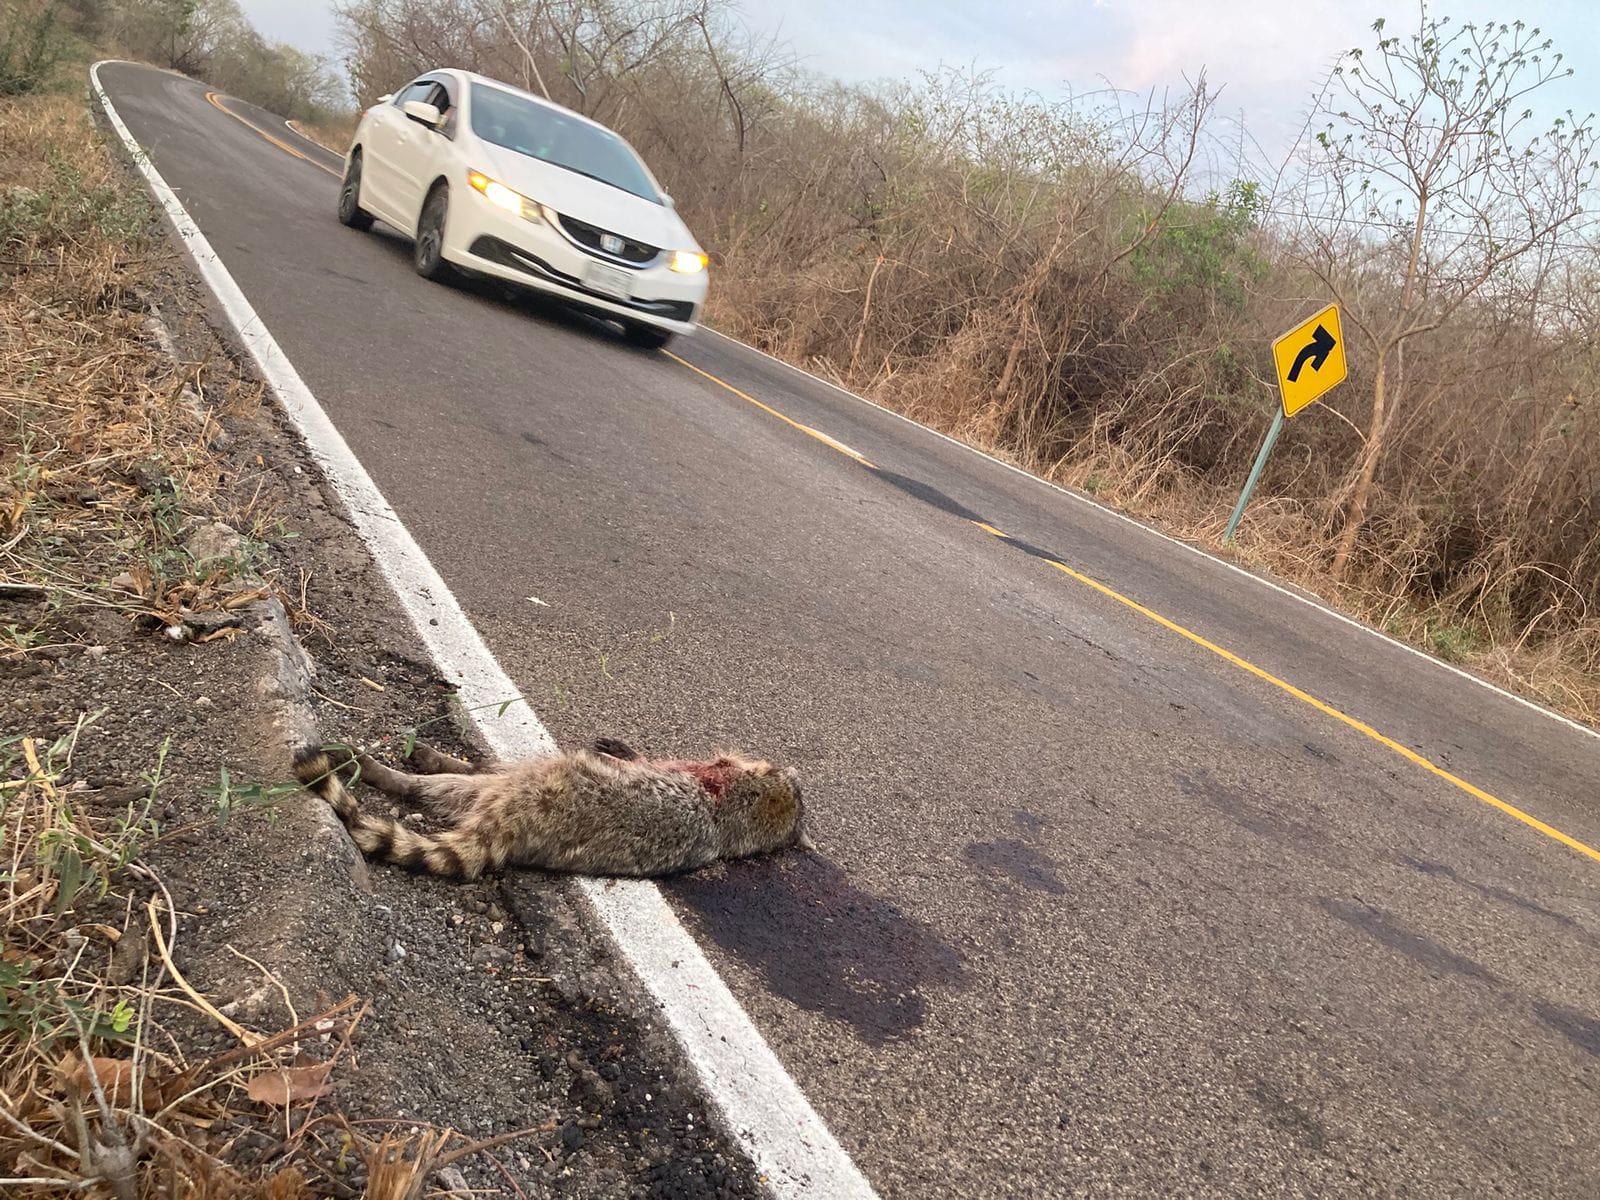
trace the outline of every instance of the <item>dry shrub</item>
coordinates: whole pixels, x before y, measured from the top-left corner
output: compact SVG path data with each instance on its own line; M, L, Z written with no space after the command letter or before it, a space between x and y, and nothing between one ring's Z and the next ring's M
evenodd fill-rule
M259 504L237 505L221 487L226 469L211 447L219 432L199 394L205 388L216 402L249 404L256 389L233 376L208 380L199 364L178 364L156 347L140 283L155 264L171 254L162 241L147 239L151 210L143 192L116 169L78 100L62 96L0 104L0 404L0 656L21 656L63 633L77 637L90 610L111 610L183 637L195 634L194 613L238 608L273 586L270 571L262 578L264 539L275 525L275 513ZM224 553L196 558L194 532L207 521L222 521L242 534Z

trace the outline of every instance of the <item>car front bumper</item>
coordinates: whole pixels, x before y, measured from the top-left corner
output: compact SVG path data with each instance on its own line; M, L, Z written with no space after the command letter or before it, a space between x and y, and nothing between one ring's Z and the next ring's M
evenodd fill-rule
M470 187L453 189L444 245L444 258L462 268L529 286L596 312L678 332L693 331L707 292L708 280L705 270L689 275L673 271L664 262L636 268L587 252L546 221L531 221L493 205ZM586 270L597 262L626 273L630 286L630 298L620 299L595 290L586 279Z

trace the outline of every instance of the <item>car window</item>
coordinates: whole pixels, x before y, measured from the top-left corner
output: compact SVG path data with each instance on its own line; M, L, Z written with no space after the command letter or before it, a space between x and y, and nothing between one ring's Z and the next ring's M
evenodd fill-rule
M448 137L453 137L456 125L456 110L450 87L442 80L433 82L425 100L440 110L442 117L439 130Z
M419 80L408 85L396 94L393 101L394 107L402 107L406 103L413 100L426 100L428 93L435 84L430 80Z
M496 88L475 83L472 87L470 120L473 133L488 142L589 177L660 204L660 195L639 158L619 136L566 113Z

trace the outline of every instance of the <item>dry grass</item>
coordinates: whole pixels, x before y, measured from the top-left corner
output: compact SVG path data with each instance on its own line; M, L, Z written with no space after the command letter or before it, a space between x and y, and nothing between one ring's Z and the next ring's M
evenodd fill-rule
M343 117L332 117L319 120L291 120L290 125L294 130L332 152L343 156L349 148L359 119L356 114Z
M226 1164L227 1144L212 1132L221 1117L263 1096L283 1069L327 1079L359 1018L352 1000L293 1029L270 1035L246 1029L212 1007L177 971L179 916L170 894L144 856L160 839L153 819L162 786L159 761L140 787L113 797L92 792L73 779L73 756L88 719L52 744L17 735L0 744L0 807L5 823L4 953L0 958L0 1168L10 1194L43 1196L93 1188L124 1200L149 1196L309 1196L301 1170L288 1166L250 1178ZM236 1049L193 1061L185 1055L196 1013L223 1026L238 1042ZM293 1093L281 1096L286 1119Z
M333 1192L383 1200L419 1196L435 1171L510 1137L481 1142L406 1122L349 1122L322 1096L353 1057L350 1041L364 1010L354 997L279 1031L248 1028L217 1008L183 976L178 911L159 873L164 750L137 787L95 791L74 774L74 754L91 725L126 720L122 713L97 713L54 740L15 732L0 737L0 1186L7 1196L109 1195L124 1200L150 1197L290 1200ZM120 173L76 97L60 94L0 102L0 667L92 636L82 617L108 612L165 634L209 640L202 617L238 608L276 589L292 613L303 606L293 588L280 589L258 539L276 519L249 478L235 476L214 446L210 404L249 409L261 396L230 368L174 363L148 327L141 284L170 252L150 231L151 210L140 187ZM218 519L242 534L228 554L198 562L191 548L195 525ZM269 1155L242 1158L235 1138L248 1127L277 1135ZM223 1052L194 1053L201 1032L221 1028L234 1045ZM262 967L267 983L289 999L285 986Z
M326 1194L329 1181L364 1163L366 1196L380 1200L418 1197L434 1171L533 1130L473 1143L450 1131L383 1132L375 1141L334 1112L318 1111L322 1095L351 1056L351 1038L365 1010L353 997L280 1031L264 1032L242 1026L198 993L178 969L180 926L172 896L145 856L162 840L151 813L160 809L160 762L137 788L112 797L92 792L73 779L73 752L92 721L86 718L70 734L48 744L21 735L0 742L0 809L5 827L4 949L0 969L0 1179L8 1195L41 1197L88 1191L127 1200L200 1198L282 1200ZM243 1168L229 1160L247 1120L279 1136L264 1164ZM234 1048L195 1059L186 1055L197 1022L215 1023L234 1040Z
M264 566L262 539L276 523L271 508L233 499L250 481L232 480L232 491L222 489L224 466L210 448L219 433L199 395L204 389L216 404L247 406L260 402L258 390L232 374L209 380L200 364L178 364L157 349L141 297L141 282L170 252L163 242L145 239L151 210L143 194L118 174L78 100L55 95L0 104L0 388L0 598L46 602L17 607L0 622L0 657L17 657L44 647L92 608L115 612L178 636L196 636L195 613L239 608L278 586ZM223 554L196 559L193 536L199 525L220 520L241 535Z

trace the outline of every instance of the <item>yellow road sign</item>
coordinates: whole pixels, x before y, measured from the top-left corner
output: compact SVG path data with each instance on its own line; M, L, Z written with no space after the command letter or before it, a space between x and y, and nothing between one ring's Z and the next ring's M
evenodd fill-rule
M1347 365L1338 306L1331 304L1326 308L1276 339L1272 345L1284 416L1290 417L1320 398L1347 377Z

